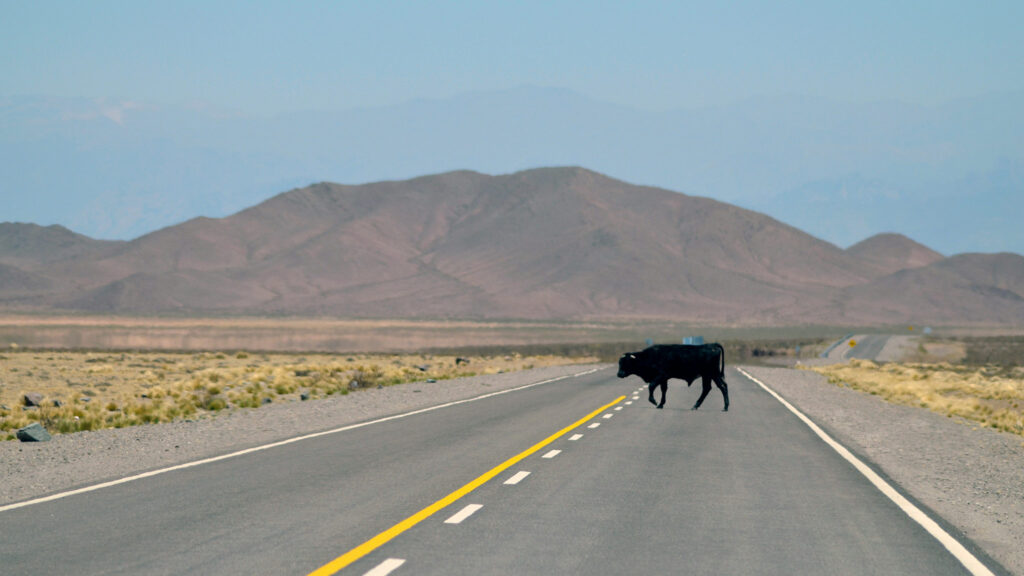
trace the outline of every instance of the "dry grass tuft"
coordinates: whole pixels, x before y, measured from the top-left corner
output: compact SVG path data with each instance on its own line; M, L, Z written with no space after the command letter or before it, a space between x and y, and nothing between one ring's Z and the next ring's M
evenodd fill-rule
M951 417L956 416L1002 431L1024 436L1024 368L999 366L968 366L945 363L932 364L916 363L894 363L878 364L865 360L852 360L848 363L808 368L826 376L830 382L879 396L890 402L911 406L923 407Z
M184 354L144 353L33 352L10 349L0 356L0 440L15 438L12 431L38 421L52 433L65 433L207 417L222 411L258 407L268 402L298 401L301 396L313 399L395 384L515 371L536 367L596 361L595 357L575 358L547 355L471 356L458 363L455 355L373 355L209 353ZM45 396L42 407L24 407L23 395L36 392Z

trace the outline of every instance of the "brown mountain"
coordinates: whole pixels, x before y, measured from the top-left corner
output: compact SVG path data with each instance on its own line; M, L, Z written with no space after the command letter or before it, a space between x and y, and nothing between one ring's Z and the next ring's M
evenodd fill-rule
M892 274L901 270L926 266L942 260L943 255L902 235L893 233L876 234L848 248L846 252L865 261L877 270L880 275Z
M1000 254L959 254L928 266L902 270L864 285L854 286L841 292L845 308L856 312L856 317L872 323L891 323L893 317L912 323L954 324L966 321L997 324L1024 324L1024 256L1001 252Z
M20 267L26 270L40 268L55 262L77 258L93 258L110 252L123 242L96 240L73 232L59 225L54 225L45 227L34 224L22 223L0 222L0 263Z
M845 251L766 216L706 198L624 183L581 168L545 168L498 176L461 171L401 181L351 186L324 183L288 192L224 219L198 218L86 256L51 258L46 266L18 268L44 273L52 288L38 290L28 299L34 307L120 313L317 314L358 317L588 318L640 317L683 319L713 323L900 322L918 312L917 302L906 293L892 296L899 310L880 320L876 299L887 289L908 289L887 279L931 258L928 249L901 237L866 242ZM943 314L951 322L983 321L1024 292L1020 278L1012 275L971 283L948 281L935 297L940 301L954 300L998 280L978 316L974 306ZM973 266L983 255L966 255L958 270ZM1024 321L1022 310L1000 320Z
M5 297L15 298L27 296L39 291L45 291L52 288L52 282L46 277L26 271L11 265L0 264L0 298Z

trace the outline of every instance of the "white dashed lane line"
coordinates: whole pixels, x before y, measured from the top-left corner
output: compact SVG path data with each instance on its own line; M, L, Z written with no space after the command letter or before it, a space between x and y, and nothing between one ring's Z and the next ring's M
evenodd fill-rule
M366 576L386 576L405 563L404 559L389 558L366 574ZM483 508L483 504L469 504L443 522L447 524L460 524L479 510ZM530 471L519 471L504 481L503 485L517 485L530 475ZM542 459L552 459L561 454L562 450L553 449L543 454ZM583 438L584 434L578 433L569 437L568 441L577 441ZM588 429L594 429L600 426L600 422L594 422L588 425ZM612 417L613 413L602 414L603 419L608 419ZM621 411L622 406L614 408Z
M368 572L365 573L365 576L385 576L404 564L405 559L389 558Z
M317 569L310 576L333 575L377 549L413 527L484 484L515 464L554 442L604 411L623 401L625 396L620 397L591 412L586 416L508 460L417 513ZM406 563L405 559L389 558L365 574L369 576L385 576ZM469 504L443 522L457 526L485 506L482 504ZM530 475L530 471L520 471L503 481L507 485L516 485ZM562 450L552 449L542 456L546 459L551 459L560 454ZM584 436L578 433L568 439L575 442ZM596 422L589 425L592 429L600 425ZM549 382L549 381L529 385L534 386ZM596 371L596 369L578 375L586 374ZM528 386L511 390L524 389ZM421 413L425 410L408 414Z
M389 558L365 575L368 576L386 576L405 563L404 559ZM483 504L469 504L443 522L447 524L460 524L476 512L483 508ZM519 471L504 481L503 485L517 485L530 475L530 471ZM545 459L552 459L561 454L562 450L552 449L541 456ZM581 432L568 437L568 441L578 441L584 436ZM594 429L600 426L600 422L594 422L588 425L588 429ZM612 417L613 413L602 414L603 419L608 419ZM622 410L621 405L614 410Z
M460 511L443 522L446 524L459 524L484 506L480 504L468 504Z
M515 485L517 484L527 477L531 473L528 471L520 471L508 479L503 483L506 485Z

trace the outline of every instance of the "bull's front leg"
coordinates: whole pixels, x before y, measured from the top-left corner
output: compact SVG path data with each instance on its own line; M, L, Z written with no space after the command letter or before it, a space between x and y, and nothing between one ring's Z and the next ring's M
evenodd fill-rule
M667 391L667 379L662 379L660 378L653 381L649 384L649 401L657 407L657 408L662 409L665 403ZM661 392L661 398L660 403L655 401L654 394L654 389L660 386Z

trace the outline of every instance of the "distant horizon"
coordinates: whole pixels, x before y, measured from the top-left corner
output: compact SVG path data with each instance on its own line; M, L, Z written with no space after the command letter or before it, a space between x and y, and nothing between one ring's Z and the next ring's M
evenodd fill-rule
M171 228L198 218L222 219L232 216L242 211L284 194L319 184L334 184L346 186L360 186L384 182L399 182L460 172L470 172L487 176L509 175L545 169L563 169L576 168L605 175L610 178L617 179L613 176L583 166L566 165L564 166L540 166L507 172L489 173L471 169L459 169L429 174L423 174L410 178L378 180L358 183L319 181L281 191L240 210L220 216L212 216L200 214L144 232L136 236L125 238L105 238L93 236L60 223L45 224L37 222L11 221L0 221L0 224L20 224L35 225L46 228L51 227L58 227L94 240L117 242L129 242L166 228ZM881 236L895 235L900 236L940 253L944 258L963 253L972 253L972 251L953 253L945 253L914 237L896 230L879 231L847 244L837 244L794 225L783 222L811 236L829 243L843 250L847 250L859 243ZM651 186L687 196L707 198L749 210L748 208L699 194L689 194L657 186ZM1024 255L1024 252L1002 251L993 252L973 251L973 253L1011 253ZM633 185L650 186L642 183L626 182Z
M181 2L168 5L114 1L101 6L64 2L52 4L10 3L0 24L0 51L18 56L2 64L0 94L51 94L60 97L116 98L177 103L198 102L265 116L302 110L327 110L398 104L417 99L444 99L467 92L500 90L523 85L560 85L599 100L655 112L741 102L749 97L800 94L845 98L854 102L891 100L928 105L991 92L1024 90L1020 66L1024 52L1018 29L1024 6L1012 0L999 0L978 5L944 1L903 5L871 0L857 3L741 2L727 5L649 0L581 8L574 2L529 0L511 5L443 0L426 5L393 0L364 4L263 2L259 4Z
M160 4L114 0L98 4L57 2L6 4L0 30L0 106L0 219L59 224L94 238L129 239L196 216L221 217L290 189L319 181L359 184L467 169L495 175L538 166L579 165L628 182L713 198L765 213L836 245L845 247L881 231L896 231L944 253L1024 251L1024 229L1012 220L1024 210L1024 37L1019 32L1024 2L997 0L979 5L941 0L931 3L752 1L718 4L649 0L584 6L562 0L501 4L444 0L425 4L394 0L370 3L184 2Z
M913 100L896 96L881 96L865 98L852 98L841 95L829 95L788 92L769 94L751 94L721 101L652 107L612 100L564 85L528 83L521 83L487 89L473 89L429 96L411 96L390 101L275 110L267 112L255 111L230 104L191 99L173 100L150 100L132 96L111 94L66 96L51 93L29 92L0 93L0 106L7 101L36 99L45 101L86 102L92 104L120 104L145 109L176 108L197 110L265 120L305 114L351 112L386 109L424 102L431 103L447 102L476 95L513 93L518 91L531 90L569 93L602 104L627 108L640 112L659 113L686 112L735 107L745 104L798 99L817 102L863 106L882 104L896 104L927 109L934 109L964 102L996 97L1024 96L1024 88L1010 88L998 90L985 90L928 101Z

